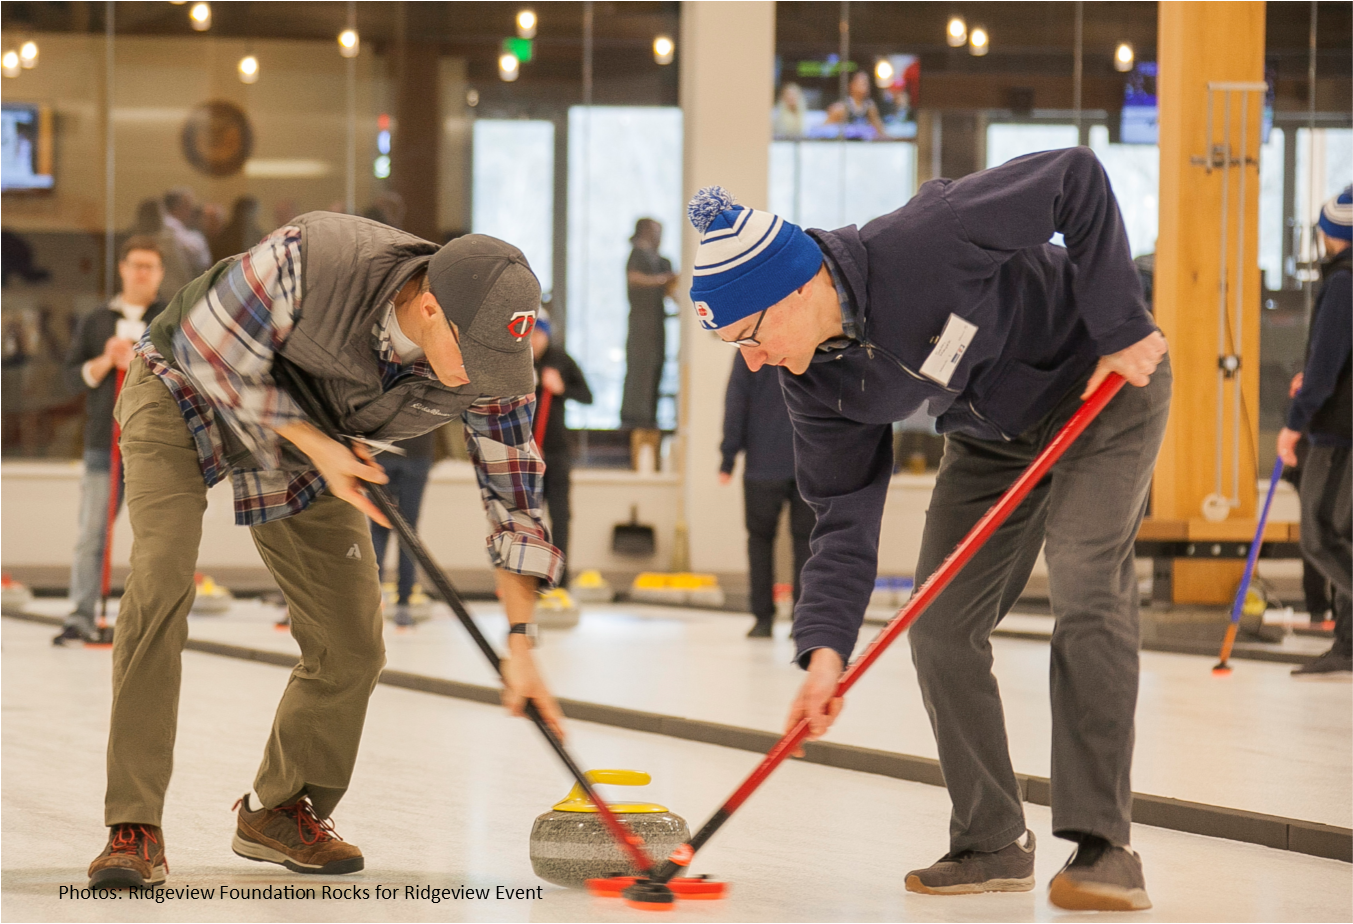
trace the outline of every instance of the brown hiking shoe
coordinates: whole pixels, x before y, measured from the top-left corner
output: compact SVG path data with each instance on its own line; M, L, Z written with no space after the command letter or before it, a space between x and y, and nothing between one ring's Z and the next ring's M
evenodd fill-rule
M104 850L90 866L88 872L90 888L146 888L165 882L168 872L162 832L158 826L137 824L118 824L110 827L109 840Z
M339 874L359 871L364 868L364 860L359 848L343 841L334 831L331 820L318 818L308 798L303 796L289 804L273 809L262 808L255 810L250 807L249 795L245 794L235 805L238 810L237 830L232 843L233 852L242 857L257 861L277 863L297 873L316 874Z

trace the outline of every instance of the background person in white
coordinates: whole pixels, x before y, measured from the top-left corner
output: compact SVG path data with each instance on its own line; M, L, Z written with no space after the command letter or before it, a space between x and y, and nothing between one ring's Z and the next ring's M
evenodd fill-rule
M152 237L137 234L123 243L118 268L121 290L106 305L83 317L74 333L63 373L69 388L87 391L80 515L77 542L72 563L69 594L74 608L53 644L84 641L95 636L95 608L99 603L111 480L112 409L115 398L116 370L127 370L133 346L163 306L157 297L165 272L158 243Z

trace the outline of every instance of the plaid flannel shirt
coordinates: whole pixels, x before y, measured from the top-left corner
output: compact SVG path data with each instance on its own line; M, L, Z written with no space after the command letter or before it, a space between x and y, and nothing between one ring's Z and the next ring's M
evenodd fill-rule
M135 350L173 394L196 445L204 481L210 487L230 475L234 486L236 524L255 525L299 513L326 487L319 472L280 470L281 438L274 429L307 419L294 401L274 384L270 372L274 354L288 336L301 309L300 229L284 226L241 257L185 316L174 340L172 363L160 355L147 334ZM494 567L539 577L552 586L562 573L563 557L550 543L539 508L545 465L530 433L535 398L528 396L480 399L462 414L466 438L489 523L487 551ZM392 300L371 333L386 390L409 375L436 378L426 360L401 364L388 335L394 308ZM239 469L229 465L217 415L223 415L252 454L259 468Z

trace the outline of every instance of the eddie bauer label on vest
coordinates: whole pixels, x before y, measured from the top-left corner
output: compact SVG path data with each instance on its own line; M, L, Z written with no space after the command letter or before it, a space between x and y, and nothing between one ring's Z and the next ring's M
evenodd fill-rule
M978 329L977 326L951 313L940 336L937 344L920 368L921 374L947 387L956 368Z

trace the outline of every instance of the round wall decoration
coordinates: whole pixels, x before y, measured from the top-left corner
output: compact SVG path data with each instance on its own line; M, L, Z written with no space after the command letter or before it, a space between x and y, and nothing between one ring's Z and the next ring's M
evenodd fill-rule
M182 144L185 157L194 168L209 175L221 177L238 173L250 156L253 142L252 129L245 113L236 105L228 101L214 100L199 105L189 114L182 131Z

